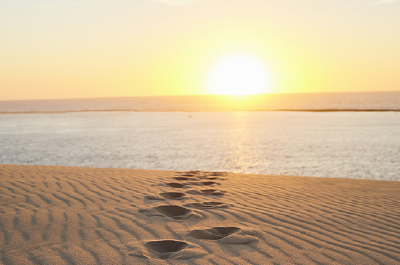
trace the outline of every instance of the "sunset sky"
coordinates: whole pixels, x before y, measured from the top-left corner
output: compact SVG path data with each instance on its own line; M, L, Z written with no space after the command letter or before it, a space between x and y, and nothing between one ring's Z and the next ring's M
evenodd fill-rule
M400 1L392 0L240 0L106 0L88 1L62 0L6 0L0 2L0 100L138 96L212 94L217 92L210 83L210 76L226 86L232 86L239 81L227 82L230 61L235 66L245 65L248 70L253 66L232 58L250 58L258 65L252 73L262 69L263 74L248 77L255 80L259 77L266 79L258 85L265 87L264 93L382 91L400 90ZM214 70L221 64L223 70Z

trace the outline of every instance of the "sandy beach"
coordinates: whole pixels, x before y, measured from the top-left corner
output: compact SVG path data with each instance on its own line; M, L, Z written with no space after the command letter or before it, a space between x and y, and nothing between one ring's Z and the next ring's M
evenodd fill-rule
M40 166L0 165L0 264L218 264L400 264L400 182L262 175L248 175L214 172L191 172Z

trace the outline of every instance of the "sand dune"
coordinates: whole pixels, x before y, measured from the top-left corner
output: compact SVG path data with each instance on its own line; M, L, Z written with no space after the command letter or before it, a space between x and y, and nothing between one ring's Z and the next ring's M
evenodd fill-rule
M35 166L0 165L0 264L202 264L400 264L400 182L281 176L245 175L228 173L191 171L187 172Z

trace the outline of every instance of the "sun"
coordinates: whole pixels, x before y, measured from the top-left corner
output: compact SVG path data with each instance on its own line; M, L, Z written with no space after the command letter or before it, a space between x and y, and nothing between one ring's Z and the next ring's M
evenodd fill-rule
M272 80L270 72L264 63L256 57L247 54L239 53L232 54L225 57L216 62L211 68L207 77L207 84L209 91L213 94L238 95L245 95L265 93L270 92Z

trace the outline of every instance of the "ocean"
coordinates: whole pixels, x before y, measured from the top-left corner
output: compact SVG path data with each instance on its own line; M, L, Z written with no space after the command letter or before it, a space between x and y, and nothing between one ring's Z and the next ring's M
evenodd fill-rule
M31 101L0 101L0 163L5 164L74 166L112 168L133 168L163 170L185 170L224 171L242 173L387 180L400 180L400 111L400 92L388 92L386 93L356 93L334 96L309 94L296 97L289 95L286 99L281 95L280 105L257 106L245 105L235 111L226 111L228 104L216 104L218 97L201 97L196 101L196 96L184 97L131 98Z

